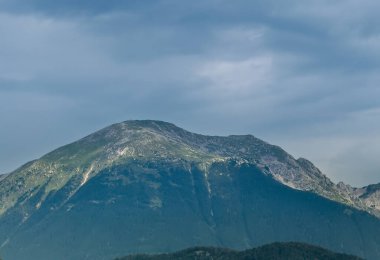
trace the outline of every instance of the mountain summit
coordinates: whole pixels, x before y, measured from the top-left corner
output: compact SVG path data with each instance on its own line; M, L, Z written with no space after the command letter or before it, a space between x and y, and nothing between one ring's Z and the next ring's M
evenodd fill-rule
M168 252L192 246L217 246L242 249L277 241L300 241L319 245L336 251L350 253L370 259L380 258L380 220L358 209L364 209L375 215L379 213L376 198L376 186L370 186L359 190L343 184L335 185L310 162L305 159L295 159L279 147L271 145L250 135L225 137L194 134L169 123L158 121L129 121L112 125L71 144L62 147L19 168L0 181L0 253L7 259L109 259L133 253L151 253Z

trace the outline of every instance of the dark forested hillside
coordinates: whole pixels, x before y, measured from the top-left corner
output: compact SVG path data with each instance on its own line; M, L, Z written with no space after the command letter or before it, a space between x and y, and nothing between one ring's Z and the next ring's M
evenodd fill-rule
M172 259L181 260L258 260L337 260L360 260L361 258L355 256L344 254L335 253L331 251L318 247L300 243L292 243L275 243L252 249L243 251L237 251L220 248L206 247L197 247L184 250L173 253L153 255L134 255L118 258L115 260L174 260Z

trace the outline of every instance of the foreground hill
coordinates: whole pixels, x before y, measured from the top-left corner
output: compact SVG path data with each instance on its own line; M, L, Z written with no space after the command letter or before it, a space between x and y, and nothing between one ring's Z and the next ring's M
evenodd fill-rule
M361 258L355 256L344 254L335 253L331 251L322 248L300 243L275 243L243 251L237 251L219 248L205 247L200 247L192 248L172 253L153 255L133 255L115 259L118 260L174 260L172 259L181 260L191 260L195 259L200 260L265 260L303 260L307 259L322 260L360 260Z
M7 260L40 259L109 259L134 253L169 252L188 247L203 245L245 249L276 241L298 241L319 245L338 252L346 252L370 259L380 259L380 219L359 210L354 200L348 195L350 191L342 189L333 183L306 159L295 159L280 148L266 143L250 135L221 137L199 135L188 132L171 124L157 121L128 121L108 127L69 145L60 148L16 170L0 182L0 252Z

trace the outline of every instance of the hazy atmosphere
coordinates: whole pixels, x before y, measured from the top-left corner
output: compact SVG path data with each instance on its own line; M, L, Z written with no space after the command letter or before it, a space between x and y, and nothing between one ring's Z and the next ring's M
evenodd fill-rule
M267 1L174 1L92 1L0 0L0 135L0 172L5 173L62 145L67 144L110 124L131 119L154 119L168 121L188 130L208 135L252 134L273 144L279 145L294 156L308 158L334 181L342 181L357 186L380 182L379 158L380 150L380 28L377 21L380 2L364 0L358 1Z

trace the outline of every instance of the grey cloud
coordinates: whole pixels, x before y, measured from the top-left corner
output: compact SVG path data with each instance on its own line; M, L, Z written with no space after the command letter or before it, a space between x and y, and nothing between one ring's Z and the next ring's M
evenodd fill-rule
M219 0L183 2L173 1L71 1L59 2L2 0L0 4L0 33L3 37L0 41L0 118L4 127L0 130L1 136L10 136L2 140L0 152L0 171L10 171L26 161L111 123L130 119L149 118L171 121L191 130L207 134L251 133L284 147L297 156L309 157L334 178L360 184L376 180L375 162L369 154L376 153L375 144L357 135L375 139L380 126L379 114L374 112L380 107L378 82L380 33L376 21L378 4L371 1L274 1L223 1ZM362 173L362 180L353 169L355 155L368 166ZM324 145L328 147L336 139L337 152L326 157Z

